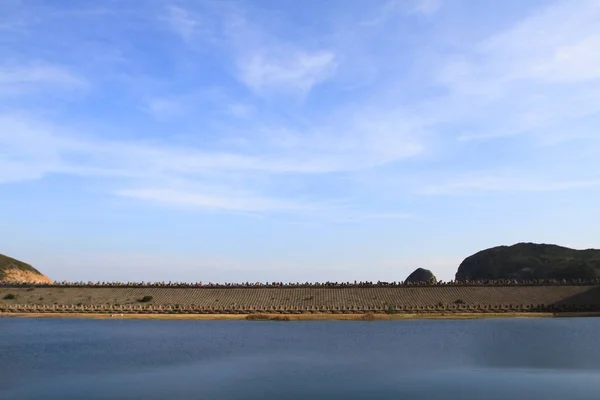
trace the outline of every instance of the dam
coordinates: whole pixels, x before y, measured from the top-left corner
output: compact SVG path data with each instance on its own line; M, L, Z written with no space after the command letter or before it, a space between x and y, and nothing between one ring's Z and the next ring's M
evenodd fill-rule
M600 312L600 283L594 280L573 282L490 283L404 284L280 284L203 285L199 284L63 284L49 285L1 284L0 289L0 313L23 312L135 313L242 314L268 313L273 314L299 314L322 313L339 314L466 313L541 312Z

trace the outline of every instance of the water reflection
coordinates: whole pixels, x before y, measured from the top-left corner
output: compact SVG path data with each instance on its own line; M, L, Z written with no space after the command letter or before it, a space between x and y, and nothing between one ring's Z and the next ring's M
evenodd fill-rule
M495 320L461 321L303 322L278 323L257 322L30 320L0 320L0 399L283 399L534 399L600 399L600 351L596 345L595 333L600 327L600 319Z

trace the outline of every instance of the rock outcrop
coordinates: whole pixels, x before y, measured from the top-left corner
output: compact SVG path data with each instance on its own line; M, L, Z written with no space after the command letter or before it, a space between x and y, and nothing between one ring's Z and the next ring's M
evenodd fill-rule
M405 282L423 282L436 283L437 280L434 274L429 270L422 268L418 268L410 274L405 280Z
M475 280L508 279L524 280L533 279L592 279L600 276L600 250L589 249L585 250L576 250L555 245L527 243L520 243L510 246L500 246L481 251L465 259L460 265L456 274L455 280Z
M41 283L51 283L52 281L46 276L41 273L30 265L7 256L0 254L0 282L18 282Z

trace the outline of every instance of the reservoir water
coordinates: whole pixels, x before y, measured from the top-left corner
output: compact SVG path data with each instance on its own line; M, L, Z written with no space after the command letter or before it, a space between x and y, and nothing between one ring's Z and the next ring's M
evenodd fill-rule
M0 318L0 400L37 399L51 400L86 399L417 399L421 400L542 399L600 399L600 318L376 321L372 322L340 321L269 322L265 321L188 321L33 319Z

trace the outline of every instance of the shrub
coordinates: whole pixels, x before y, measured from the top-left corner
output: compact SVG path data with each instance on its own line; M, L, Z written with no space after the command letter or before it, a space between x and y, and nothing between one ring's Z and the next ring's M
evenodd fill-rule
M2 298L5 300L12 300L16 298L16 296L14 294L10 293L6 295Z
M247 320L268 320L269 318L269 316L265 314L251 314L246 317Z
M290 317L288 316L282 315L272 316L265 314L251 314L247 316L246 315L246 320L250 320L271 321L290 321Z
M465 304L464 300L460 299L456 299L458 300L454 301L455 304Z
M374 314L373 313L369 313L361 316L360 320L367 321L372 321L376 319Z
M144 296L140 299L137 301L140 302L144 303L149 302L153 300L153 296L149 296L148 295Z

